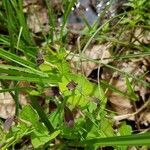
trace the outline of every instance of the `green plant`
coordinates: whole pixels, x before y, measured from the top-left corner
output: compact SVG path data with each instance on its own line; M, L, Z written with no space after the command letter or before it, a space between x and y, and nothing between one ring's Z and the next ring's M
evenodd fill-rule
M97 84L90 82L87 77L81 74L73 74L69 63L66 59L68 55L66 38L67 30L66 26L68 17L75 0L68 1L70 0L63 1L64 9L63 23L59 34L56 39L55 37L57 33L55 26L56 16L54 16L52 8L50 8L47 0L45 0L48 10L51 28L49 38L50 38L50 42L39 48L34 41L34 39L30 33L23 13L22 0L18 1L3 0L2 3L3 11L0 12L0 19L4 21L0 25L6 25L6 34L0 34L0 57L2 61L0 65L0 80L3 88L0 91L2 93L8 91L12 96L15 102L16 108L16 121L11 127L9 131L3 131L2 125L0 125L0 149L7 149L15 147L16 144L22 142L24 137L31 139L32 147L41 149L46 148L67 149L68 147L73 148L97 149L101 146L112 146L117 149L127 149L127 145L135 145L140 146L149 144L150 133L132 134L132 128L124 122L120 123L120 128L119 126L115 132L113 125L115 124L112 116L115 115L109 113L106 108L107 102L107 89L129 98L133 101L138 99L134 91L134 84L138 83L150 87L149 83L141 78L120 70L112 64L104 64L98 60L94 60L84 56L84 52L94 39L99 42L112 42L114 47L120 45L130 50L131 53L125 55L127 51L118 54L117 47L112 53L112 58L114 62L121 62L121 61L139 57L149 56L150 52L147 46L140 45L136 45L131 41L133 34L128 41L124 41L124 34L126 34L123 30L128 31L131 26L133 29L140 27L146 29L149 24L149 21L145 21L145 17L149 17L145 11L145 6L149 6L147 2L141 0L137 2L135 0L131 0L125 5L132 7L131 11L116 16L108 20L97 29L95 24L93 28L88 28L81 33L85 36L90 37L82 49L79 49L79 60L86 60L100 64L108 68L116 71L126 78L127 93L123 92L102 80ZM22 107L19 102L19 95L21 91L24 91L29 101L28 105ZM20 87L19 83L23 81L28 82L29 86ZM117 24L111 27L111 21L119 18L120 19ZM132 53L132 47L141 53L136 54ZM116 28L118 31L114 37L113 35ZM38 53L42 55L42 58L37 58ZM48 104L52 104L57 107L53 110L52 106ZM38 103L44 100L44 105ZM43 63L38 63L39 59ZM134 19L130 18L132 14ZM75 51L73 55L77 55Z

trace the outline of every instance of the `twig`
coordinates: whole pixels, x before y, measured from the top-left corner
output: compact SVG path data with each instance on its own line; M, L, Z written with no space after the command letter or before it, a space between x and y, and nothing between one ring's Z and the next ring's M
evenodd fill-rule
M147 107L149 104L150 102L150 98L144 105L135 112L131 114L127 114L123 115L115 116L112 118L116 121L120 121L124 119L126 119L133 116L137 114Z

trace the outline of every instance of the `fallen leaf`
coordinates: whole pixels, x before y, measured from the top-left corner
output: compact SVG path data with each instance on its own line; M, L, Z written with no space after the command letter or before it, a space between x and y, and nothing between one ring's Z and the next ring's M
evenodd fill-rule
M98 68L99 66L103 66L103 64L107 64L113 60L109 59L111 55L109 52L109 49L111 45L112 44L109 43L105 44L94 45L90 48L86 49L86 50L83 54L84 58L83 59L82 57L80 62L80 57L79 55L81 54L74 54L74 56L71 52L67 57L68 61L69 60L73 71L76 70L79 72L83 73L87 76L89 76L93 70ZM92 60L96 60L98 61L99 59L99 63L103 63L102 64L98 64L92 61Z
M133 41L135 41L134 44L139 45L142 43L146 44L150 44L150 32L146 30L145 29L143 33L143 30L140 28L139 28L135 30L134 35Z
M8 92L4 92L6 93L0 93L0 117L6 119L11 117L15 115L15 103L10 93ZM21 94L19 94L19 100L21 105L25 105L27 103L27 99L26 99L25 95ZM2 89L0 85L0 90Z
M111 104L113 110L119 114L126 114L131 113L133 112L133 108L130 100L126 97L119 94L115 92L109 92L108 94L108 98ZM126 92L126 86L125 86L126 84L124 80L120 79L116 80L115 78L112 83L113 86L123 92Z
M148 108L149 110L144 111L140 114L139 121L140 123L146 125L144 126L149 126L150 124L150 111L149 112L150 109L149 105Z
M111 54L110 56L109 50L110 44L102 44L100 45L93 45L93 47L92 48L88 48L85 52L85 57L95 60L99 60L101 62L99 63L108 64L111 60L107 58L110 58ZM99 64L97 64L91 61L84 61L83 63L82 61L81 68L86 76L90 75L91 72L95 69L99 67Z
M38 5L35 5L37 6L33 6L36 8L31 8L31 9L27 16L27 23L30 29L35 33L41 32L43 30L46 32L50 31L49 30L49 25L48 25L49 23L47 11L47 9L42 7Z

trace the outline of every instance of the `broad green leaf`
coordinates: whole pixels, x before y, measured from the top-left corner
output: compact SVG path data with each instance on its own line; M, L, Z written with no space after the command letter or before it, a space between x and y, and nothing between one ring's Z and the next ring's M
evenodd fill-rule
M38 122L39 118L39 117L37 113L33 108L31 105L27 105L23 107L22 111L21 111L19 116L20 116L21 119L28 121L34 125Z
M100 95L98 86L88 81L84 76L80 75L75 75L71 74L69 75L68 73L68 76L62 78L62 82L60 83L59 84L60 89L63 94L68 97L68 102L73 105L78 105L83 107L87 105L90 101L91 99L92 101L93 97L100 99ZM72 81L76 83L76 87L72 90L71 90L66 86Z
M101 130L101 137L110 137L115 136L114 131L113 127L112 129L113 124L112 120L111 120L104 118L101 122L101 126L100 124Z
M60 73L60 74L65 76L69 74L70 72L70 67L67 61L65 59L64 61L64 57L63 60L59 60L56 64L58 69Z
M132 131L132 127L126 124L127 123L122 123L121 127L118 129L118 130L121 136L122 135L131 135Z
M41 132L35 131L35 132L31 134L31 141L33 145L34 148L39 148L39 147L44 145L46 143L52 140L57 137L60 133L60 130L57 130L55 131L51 134L49 136L48 132Z
M77 95L73 95L69 96L68 100L66 101L68 102L74 106L79 106L84 107L88 104L89 100L84 96L80 94L77 93Z
M122 135L131 135L132 133L132 127L128 125L124 122L120 125L122 126L118 129L119 134ZM126 150L127 148L127 146L121 146L117 148L121 150Z
M100 137L100 132L99 128L94 125L93 125L91 129L90 128L90 132L89 130L88 133L86 137L86 139L91 139L96 137Z
M55 129L59 124L61 124L62 121L63 123L63 118L61 116L62 111L61 113L60 110L56 109L56 111L52 112L49 117L49 119Z
M88 109L91 114L94 110L96 110L97 106L97 103L93 101L91 101L88 105Z
M45 72L49 72L52 68L53 67L49 64L41 64L39 67L41 71Z

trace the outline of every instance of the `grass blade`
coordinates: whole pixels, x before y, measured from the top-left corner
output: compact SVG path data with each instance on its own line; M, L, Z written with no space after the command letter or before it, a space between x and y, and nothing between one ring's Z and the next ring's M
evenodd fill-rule
M5 80L21 81L33 82L38 83L55 84L56 84L58 80L57 79L55 80L50 80L50 78L44 78L38 77L40 78L35 77L37 78L30 77L16 76L10 76L2 75L1 74L0 79Z
M33 97L32 95L31 99L31 103L34 108L37 112L40 117L42 122L43 122L50 132L50 133L54 132L54 129L52 125L47 116L43 110L40 106L38 102L37 101L36 97Z
M76 143L77 145L86 146L96 144L98 146L133 146L131 145L136 146L149 145L150 143L150 133L144 133L140 134L127 135L123 136L112 137L102 138L96 138L88 140L87 140L80 142ZM74 143L71 144L75 145Z

